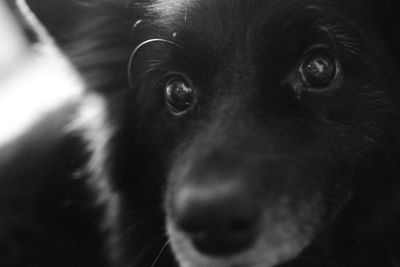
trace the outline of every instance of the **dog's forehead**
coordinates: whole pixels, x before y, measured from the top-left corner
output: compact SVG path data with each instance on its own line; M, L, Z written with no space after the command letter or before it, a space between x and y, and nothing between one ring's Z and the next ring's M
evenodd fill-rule
M313 0L305 0L301 1L297 0L155 0L149 7L150 11L156 14L162 18L171 19L194 10L206 10L211 14L214 12L218 13L220 11L225 9L228 15L233 15L231 12L236 9L239 13L247 11L243 9L251 9L255 15L257 10L259 14L268 15L264 13L268 11L279 12L279 10L298 9L318 9L325 5L336 1L331 1L321 0L317 1ZM232 16L231 20L238 19L233 17Z
M159 15L166 16L177 14L193 5L193 3L199 0L156 0L151 6L152 11L158 13Z
M167 32L185 32L200 39L204 39L204 36L208 36L211 40L221 46L221 42L232 40L232 38L236 39L241 36L248 36L254 33L268 32L280 30L279 35L283 35L285 32L304 31L307 27L317 24L324 18L333 18L337 12L343 15L343 12L336 9L342 9L345 1L351 2L354 0L346 0L342 3L338 1L318 0L305 0L301 1L297 0L156 0L149 7L150 14L154 14L156 19ZM333 25L336 22L329 22Z
M221 49L228 52L227 46L239 48L246 47L253 42L275 45L279 43L284 47L296 46L300 43L304 46L304 42L316 42L321 41L320 34L329 35L332 40L348 42L356 36L348 33L372 28L374 19L371 15L373 9L369 0L246 0L155 0L149 7L149 11L167 35L165 36L181 36L176 41L187 47L190 43L192 50L197 50L196 46L205 48L215 52Z
M233 9L241 9L247 6L260 7L264 6L277 4L281 5L285 5L286 3L296 5L298 4L305 5L309 2L313 2L311 0L298 1L284 0L226 0L156 0L150 6L150 11L156 13L159 17L167 19L176 19L177 16L186 15L194 10L203 12L205 9L210 16L214 12L218 13L218 11L225 9L228 15ZM245 10L239 10L243 12Z
M219 16L230 17L232 24L246 14L251 14L255 20L259 15L265 20L271 17L279 17L282 22L282 19L290 20L290 17L287 17L289 11L296 12L304 16L308 13L316 12L320 12L327 16L332 16L335 12L344 13L349 13L352 17L369 12L372 6L370 0L302 0L155 0L148 6L150 13L157 14L157 17L170 21L184 18L186 20L188 16L196 16L197 11L203 20L205 20L204 14L209 15L208 20L214 20L213 16Z
M267 40L285 43L294 41L288 40L287 36L297 35L298 32L305 32L323 16L326 0L319 0L317 6L313 0L190 0L156 0L149 7L150 12L166 34L167 38L172 34L177 42L194 51L198 51L199 47L218 54L220 52L224 53L230 51L229 47L246 47L255 38L259 41Z

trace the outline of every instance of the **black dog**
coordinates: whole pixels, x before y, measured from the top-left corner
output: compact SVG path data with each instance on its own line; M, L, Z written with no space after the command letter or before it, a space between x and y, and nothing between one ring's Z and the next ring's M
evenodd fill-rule
M107 239L105 248L110 266L255 267L345 267L394 267L400 265L400 83L399 79L400 45L399 1L340 0L163 0L151 2L113 1L87 1L90 11L71 50L71 57L88 82L89 91L71 131L82 136L91 154L82 174L96 197L96 206L104 209L100 232Z

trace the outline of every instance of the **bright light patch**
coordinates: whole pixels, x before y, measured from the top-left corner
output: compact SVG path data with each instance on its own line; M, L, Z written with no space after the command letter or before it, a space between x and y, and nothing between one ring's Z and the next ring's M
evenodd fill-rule
M0 145L11 141L20 135L44 114L61 105L66 101L78 96L82 92L83 84L65 58L59 54L52 48L45 48L43 52L30 54L25 61L22 66L9 77L0 81Z
M8 8L3 1L0 1L0 29L2 40L0 43L0 74L5 72L11 68L9 67L15 65L15 60L19 57L21 53L27 49L28 45L25 37L24 39L23 33L21 29L17 24L15 20L11 15Z
M13 140L22 134L33 124L46 113L57 108L67 101L81 94L84 87L83 83L73 67L57 47L54 41L37 19L23 0L15 0L17 5L26 22L35 32L39 40L38 44L29 47L20 27L5 4L0 1L0 31L2 35L2 40L0 46L0 146Z

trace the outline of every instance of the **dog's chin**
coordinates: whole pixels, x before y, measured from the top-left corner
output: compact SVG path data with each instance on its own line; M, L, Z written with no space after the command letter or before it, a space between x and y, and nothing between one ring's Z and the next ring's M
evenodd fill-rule
M212 257L201 253L197 250L188 237L174 226L169 220L167 223L167 229L173 252L178 262L180 267L272 267L295 258L310 242L312 229L308 229L300 231L290 223L283 223L275 226L273 231L264 231L255 243L246 250L231 256Z

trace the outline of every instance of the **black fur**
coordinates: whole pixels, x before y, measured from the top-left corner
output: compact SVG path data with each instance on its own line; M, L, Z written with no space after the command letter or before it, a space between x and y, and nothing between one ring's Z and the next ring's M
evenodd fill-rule
M212 0L136 2L135 1L85 1L87 12L75 39L68 47L69 55L88 83L88 98L78 113L72 135L80 134L91 155L88 163L83 159L79 169L94 197L94 204L103 211L97 232L104 240L103 250L108 259L90 266L176 266L191 267L277 266L282 267L394 267L400 265L400 194L399 39L399 1L349 0L344 1ZM217 228L227 206L216 208L223 200L205 210L198 205L186 204L199 200L181 193L188 191L200 199L200 189L216 198L232 185L235 195L229 195L235 213L243 204L247 210L257 210L261 223L256 239L262 240L262 245L249 244L237 260L233 252L222 252L222 247L232 248L219 239L211 237L217 246L191 245L196 238L185 226L184 216L192 216L210 226L203 217L212 217ZM298 69L306 54L317 46L338 58L340 72L335 82L322 89L303 84ZM184 115L175 115L165 102L164 87L169 77L178 73L187 78L197 93L197 103ZM134 86L128 86L127 62L134 48L152 38L167 40L177 45L161 41L147 44L136 53L128 71ZM41 266L88 266L84 256L82 264L77 256L73 265L53 263ZM98 109L95 117L85 118L87 109ZM75 219L67 216L61 224L71 231L67 224ZM81 237L84 241L93 240L91 235ZM96 249L87 251L96 258ZM87 225L92 225L92 221L81 219ZM205 211L188 212L189 208ZM214 229L207 229L207 238Z

